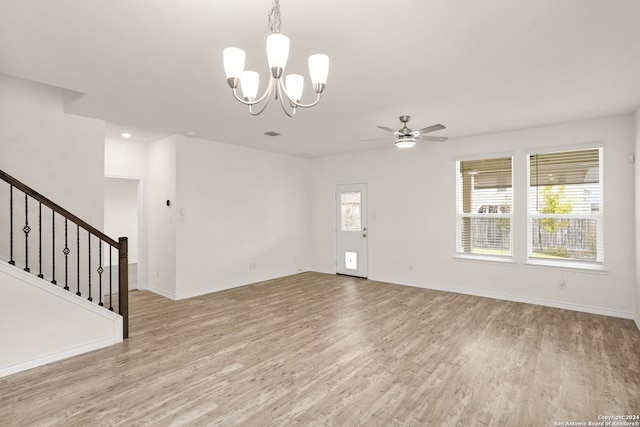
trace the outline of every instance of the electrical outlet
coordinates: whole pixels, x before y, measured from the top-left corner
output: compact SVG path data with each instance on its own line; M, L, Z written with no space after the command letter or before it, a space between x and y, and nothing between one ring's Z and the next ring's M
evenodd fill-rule
M564 289L566 288L566 284L564 280L560 280L559 282L558 280L558 285L559 289Z
M252 262L250 263L249 264L249 269L256 269L256 262Z

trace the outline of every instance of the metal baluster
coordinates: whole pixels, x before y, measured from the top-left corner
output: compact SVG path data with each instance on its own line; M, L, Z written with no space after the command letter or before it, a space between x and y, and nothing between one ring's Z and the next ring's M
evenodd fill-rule
M91 234L92 233L88 232L88 292L89 294L88 301L92 301L91 284Z
M38 276L39 278L43 278L44 277L42 271L42 203L39 203L39 224L38 222L39 228L39 272Z
M109 310L114 312L113 308L112 301L112 274L113 270L112 257L112 252L113 246L109 244L109 267L110 265L109 272Z
M13 242L14 238L13 225L13 185L10 185L10 257L9 264L14 265L15 265L15 262L13 258Z
M55 212L52 208L52 279L51 283L55 285L57 284L55 277Z
M80 285L80 241L79 230L79 226L80 225L76 224L77 232L76 230L77 242L77 255L76 253L77 261L77 290L76 295L81 296Z
M102 274L104 270L102 266L102 248L103 244L102 239L100 239L99 244L99 267L97 271L98 271L99 277L99 306L104 306L102 299L103 295L102 294Z
M28 196L25 192L25 225L22 230L25 234L25 266L24 271L29 272L30 272L30 269L28 265L28 239L29 233L31 229L28 224Z
M68 220L69 219L65 218L65 248L63 249L63 253L65 256L65 284L64 288L65 290L69 290L70 289L68 285L68 256L70 252L70 250L68 247Z

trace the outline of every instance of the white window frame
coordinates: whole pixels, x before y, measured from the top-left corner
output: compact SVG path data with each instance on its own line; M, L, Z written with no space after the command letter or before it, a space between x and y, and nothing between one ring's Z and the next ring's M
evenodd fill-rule
M600 271L606 271L604 260L605 245L604 232L604 145L600 143L596 144L583 144L570 146L554 147L526 151L526 162L527 184L526 189L527 215L527 259L526 264L530 265ZM531 185L531 174L530 157L533 155L572 151L588 150L591 149L599 149L599 179L600 193L599 210L597 214L584 215L574 214L544 214L532 213L531 201L529 196ZM597 246L596 261L560 260L537 257L532 256L533 248L532 223L534 219L545 219L545 218L568 219L566 218L586 219L597 220L597 241L602 243Z
M514 231L514 213L516 202L516 194L514 182L515 171L516 167L515 162L515 157L513 152L503 152L483 155L479 155L458 157L454 158L455 164L456 188L455 192L456 206L456 251L455 258L498 262L515 263ZM464 213L458 195L462 185L460 175L460 161L467 161L500 158L511 157L511 187L512 201L510 213ZM509 239L509 249L510 255L474 254L462 251L462 228L463 218L495 218L508 219L510 232Z

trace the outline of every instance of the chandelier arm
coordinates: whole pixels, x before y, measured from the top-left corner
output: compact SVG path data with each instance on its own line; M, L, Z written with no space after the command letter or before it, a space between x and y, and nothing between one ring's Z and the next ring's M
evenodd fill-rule
M259 111L255 112L252 110L252 106L256 104L250 105L249 106L249 111L251 115L256 116L262 113L266 108L269 104L271 98L270 94L272 93L272 85L270 84L267 92L265 95L267 95L268 94L266 102L262 106ZM263 96L261 99L265 97L266 96Z
M313 103L307 104L301 104L294 101L291 101L292 103L296 105L296 107L307 108L312 107L318 104L321 98L321 93L317 93L317 97L315 101Z
M317 93L317 97L315 101L309 104L303 104L299 102L297 102L291 98L286 90L286 88L280 79L279 81L278 79L278 86L280 90L285 96L290 103L292 107L310 108L318 104L321 98L321 93L319 92Z
M273 80L274 80L273 76L270 76L270 78L267 89L263 95L258 99L253 101L247 101L238 96L237 92L237 88L232 88L232 91L234 96L236 100L246 105L252 106L260 103L266 98L270 97L270 96L272 92Z
M287 109L284 103L284 97L282 96L284 88L280 80L276 82L277 87L276 88L276 98L279 98L280 103L283 110L288 117L293 117L296 113L296 107L294 103L292 103L288 95L284 91L284 94L287 99L287 101L292 108L291 114Z

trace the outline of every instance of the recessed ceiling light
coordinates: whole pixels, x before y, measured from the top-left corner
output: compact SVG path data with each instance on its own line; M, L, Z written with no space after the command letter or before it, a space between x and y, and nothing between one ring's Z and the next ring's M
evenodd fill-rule
M275 131L269 131L264 133L265 135L272 136L272 137L281 135L281 134Z
M126 138L130 138L132 136L131 133L126 132L122 132L124 133L121 133L121 137Z

